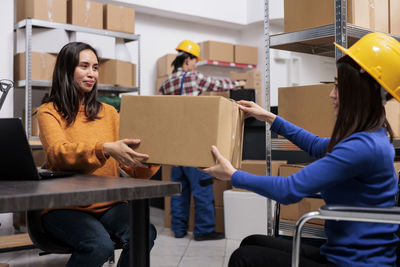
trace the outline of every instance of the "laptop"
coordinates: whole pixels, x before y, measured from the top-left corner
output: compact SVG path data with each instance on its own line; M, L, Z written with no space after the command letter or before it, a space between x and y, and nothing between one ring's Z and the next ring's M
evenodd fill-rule
M74 172L54 171L37 168L32 155L31 149L26 136L21 119L19 118L0 118L0 180L38 180L72 176Z

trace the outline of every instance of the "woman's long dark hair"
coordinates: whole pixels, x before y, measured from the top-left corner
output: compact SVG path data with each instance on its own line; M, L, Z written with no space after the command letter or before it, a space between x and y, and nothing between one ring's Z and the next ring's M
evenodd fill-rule
M50 91L50 95L46 96L42 101L44 103L52 102L55 108L67 122L67 126L71 124L75 121L80 105L81 90L77 83L74 80L74 76L75 68L78 66L80 57L80 52L84 50L92 50L98 61L98 58L96 50L88 44L80 42L71 42L64 46L58 54L54 69L53 75L52 86ZM97 115L99 113L101 105L96 99L97 95L97 81L91 91L84 94L84 99L85 113L87 120L92 121L99 118Z
M353 60L349 56L345 56L337 61L338 77L338 82L339 108L337 117L327 152L331 152L335 145L352 134L358 132L367 131L371 132L376 130L383 126L385 127L392 142L393 136L393 132L386 118L386 114L381 95L381 86L373 77L366 72Z
M182 67L186 59L188 58L192 59L197 57L195 56L190 54L182 51L180 51L178 55L175 59L171 64L172 67L173 65L173 72L176 72L178 68Z

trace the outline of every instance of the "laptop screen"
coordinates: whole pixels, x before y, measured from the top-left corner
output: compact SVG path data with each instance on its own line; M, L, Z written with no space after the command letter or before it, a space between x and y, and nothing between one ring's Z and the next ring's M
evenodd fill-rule
M7 180L13 180L17 179L22 180L36 180L40 179L32 154L23 126L21 118L0 118L0 179Z

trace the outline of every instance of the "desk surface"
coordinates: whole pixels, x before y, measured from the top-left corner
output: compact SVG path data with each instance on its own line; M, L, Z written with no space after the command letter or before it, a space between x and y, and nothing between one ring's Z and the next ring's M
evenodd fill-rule
M79 174L71 177L37 181L10 181L0 180L0 212L20 211L67 206L76 205L82 205L100 202L111 201L145 199L161 197L180 193L180 184L175 182L112 177L89 175L81 175Z

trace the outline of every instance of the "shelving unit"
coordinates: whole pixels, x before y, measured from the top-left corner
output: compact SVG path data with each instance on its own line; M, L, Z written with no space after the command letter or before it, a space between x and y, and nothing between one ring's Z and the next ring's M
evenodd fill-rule
M32 49L32 29L35 28L60 29L70 32L79 32L95 34L97 35L117 38L121 38L124 42L137 41L138 45L137 80L137 87L123 87L111 85L98 84L98 90L116 93L133 92L140 94L140 35L106 30L97 29L67 24L58 23L33 19L25 19L15 24L14 29L15 32L19 30L25 29L25 80L16 81L15 87L25 88L25 127L28 138L31 139L32 137L31 131L32 127L31 123L32 107L32 89L48 89L51 85L50 81L31 80L31 65L32 61L31 57Z

